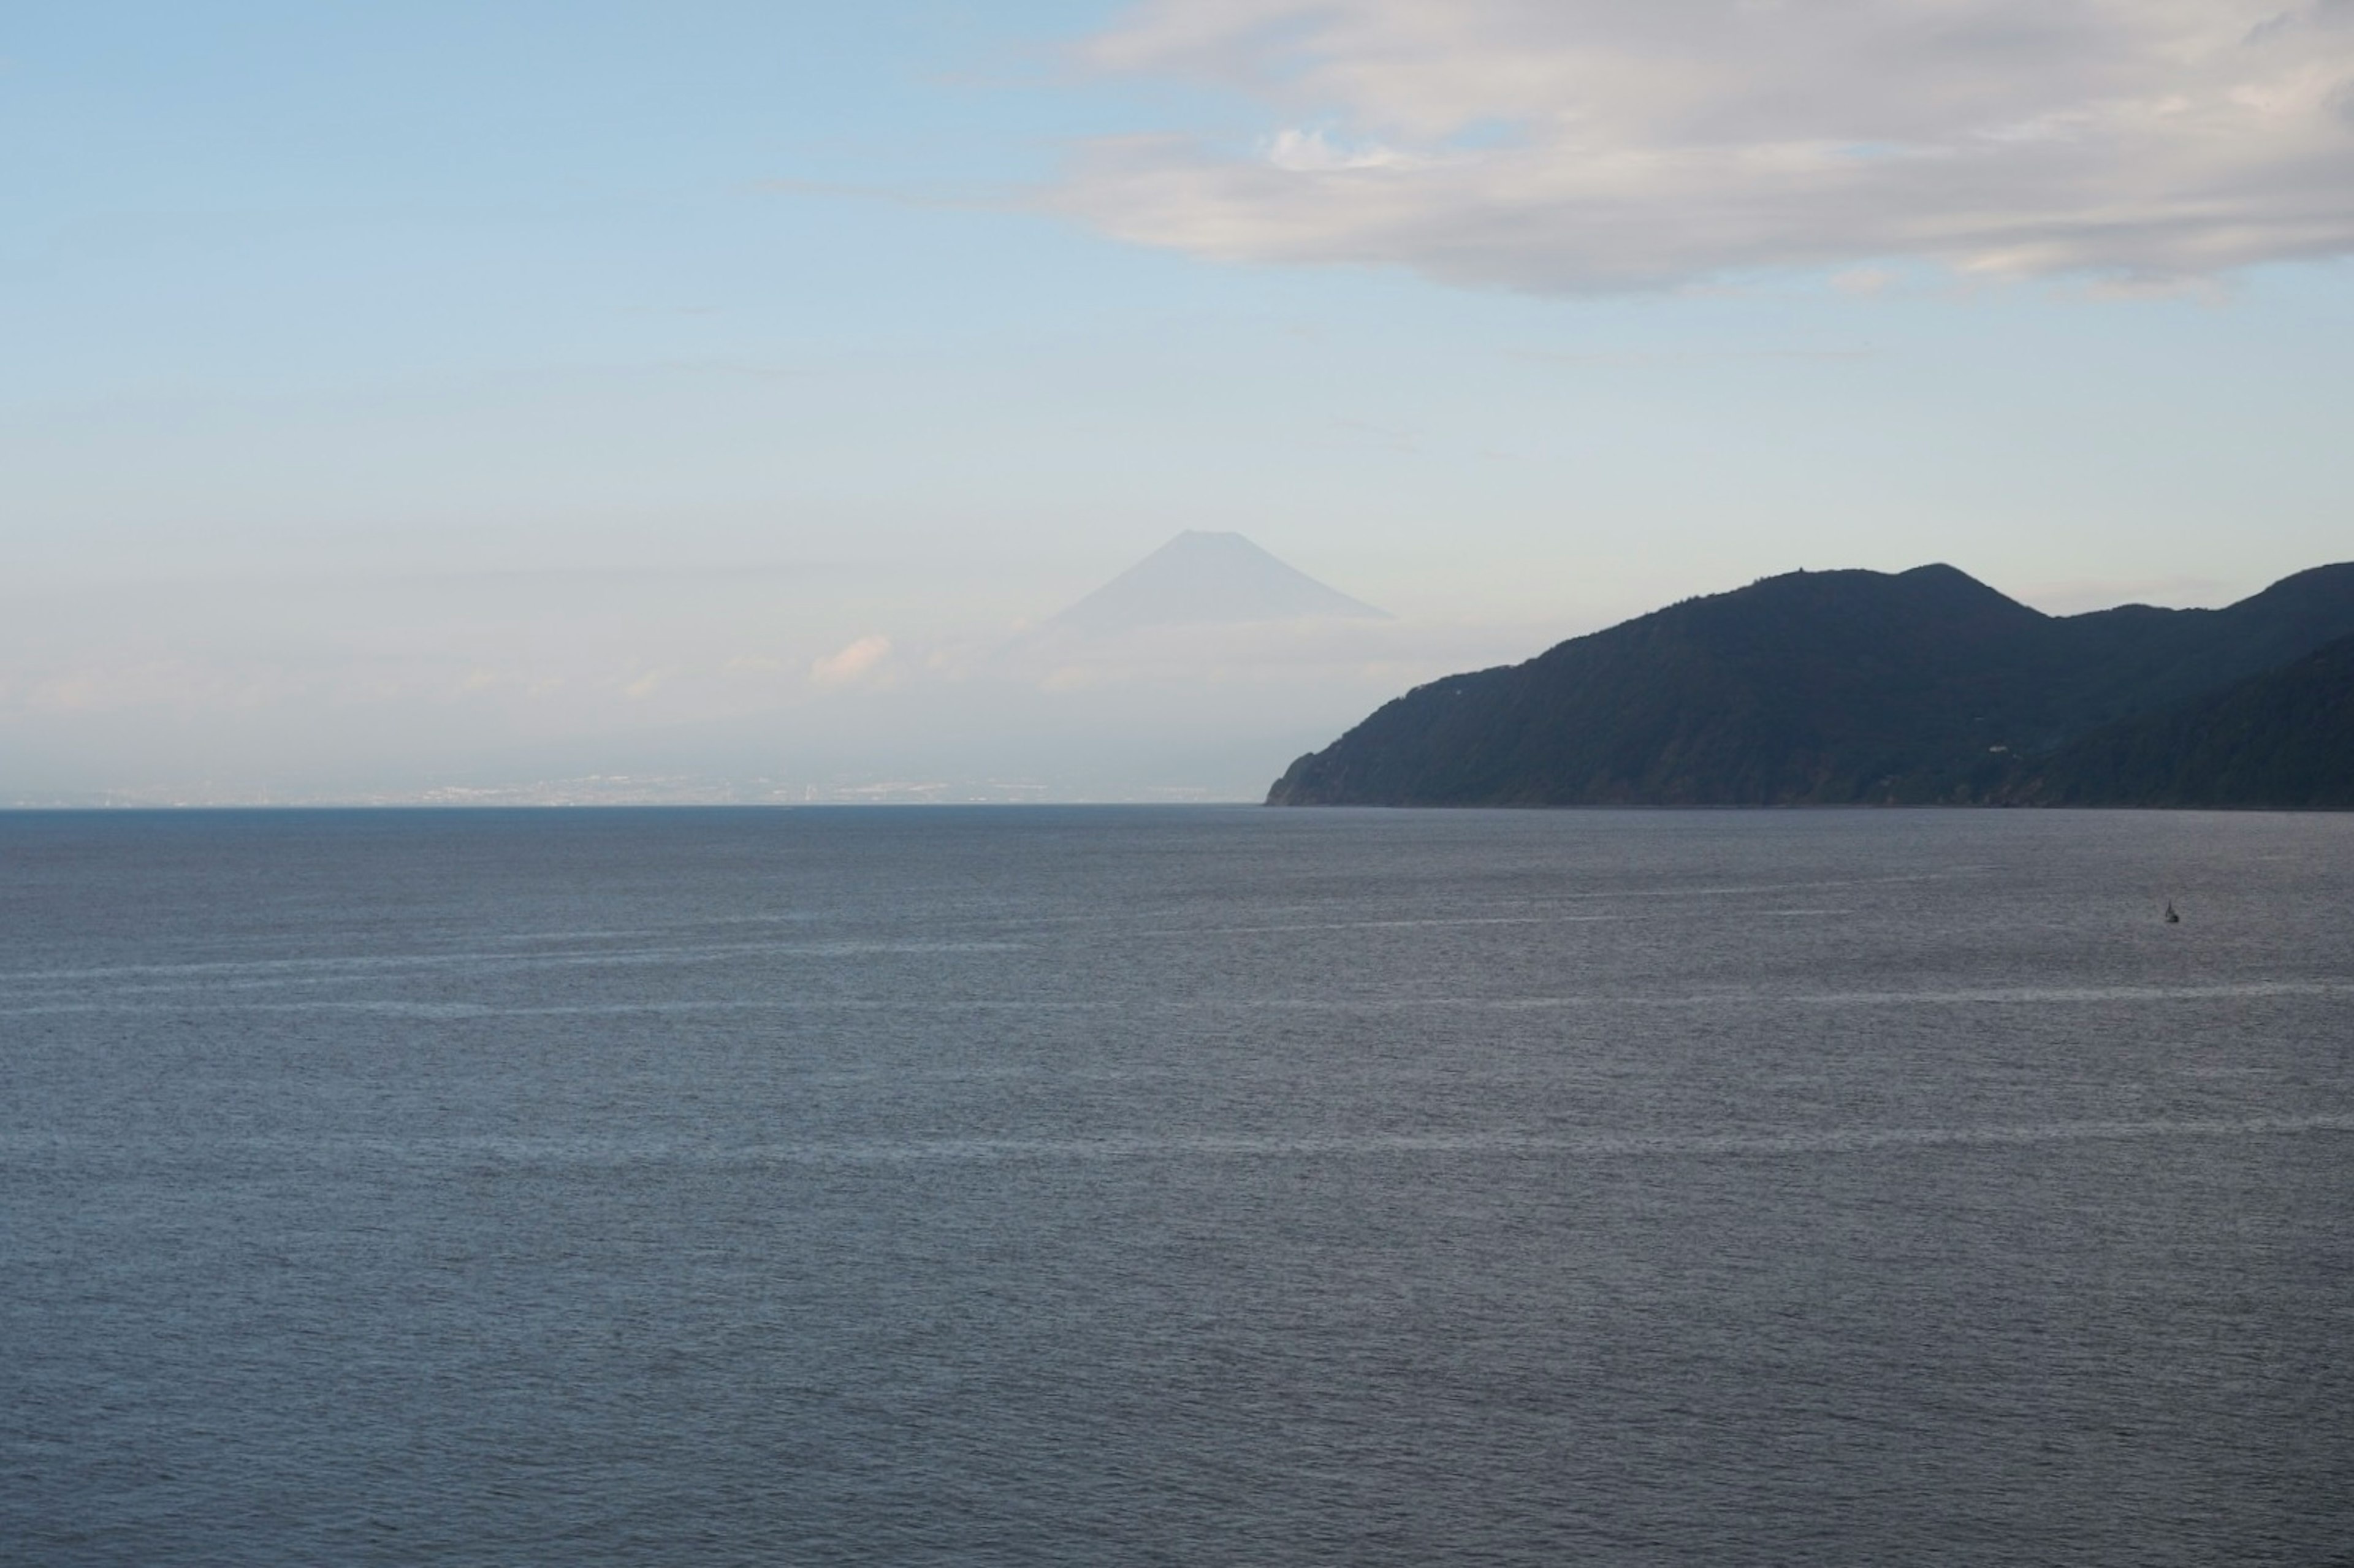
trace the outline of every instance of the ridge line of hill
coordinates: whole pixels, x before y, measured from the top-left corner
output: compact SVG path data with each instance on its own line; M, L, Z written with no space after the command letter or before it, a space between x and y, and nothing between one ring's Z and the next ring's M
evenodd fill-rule
M2354 770L2354 747L2332 747L2322 731L2339 665L2325 662L2291 682L2301 696L2243 694L2235 712L2272 714L2234 729L2197 705L2243 682L2275 675L2354 630L2354 562L2303 571L2221 609L2168 609L2137 604L2061 618L2043 614L1942 563L1893 574L1859 570L1785 573L1730 592L1691 599L1558 645L1525 662L1444 677L1389 702L1326 748L1299 758L1269 791L1270 804L1509 805L1739 805L1986 803L2295 803L2335 798L2332 768ZM2246 747L2291 747L2307 762L2253 756L2204 761L2162 789L2154 779L2167 735L2213 748L2228 730ZM2117 732L2094 750L2069 751L2100 732L2180 709L2178 726Z

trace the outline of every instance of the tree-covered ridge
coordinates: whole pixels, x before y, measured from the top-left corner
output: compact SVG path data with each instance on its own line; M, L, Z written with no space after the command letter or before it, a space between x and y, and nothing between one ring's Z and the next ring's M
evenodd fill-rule
M2028 765L2005 798L2031 804L2354 810L2354 636L2338 640L2287 665L2158 712L2102 727Z
M1270 791L1270 802L1443 805L1918 803L2019 799L2037 763L2105 726L2157 712L2294 660L2328 641L2354 634L2354 563L2308 570L2222 610L2172 610L2136 606L2072 617L2047 617L1944 565L1892 575L1862 571L1786 574L1733 592L1687 601L1554 648L1525 663L1445 678L1389 703L1325 750L1299 758Z

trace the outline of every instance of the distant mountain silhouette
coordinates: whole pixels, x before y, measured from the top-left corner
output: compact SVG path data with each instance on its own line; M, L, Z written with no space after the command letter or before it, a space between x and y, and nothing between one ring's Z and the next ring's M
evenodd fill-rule
M2124 771L2104 784L2089 758L2041 776L2036 767L2106 726L2158 713L2284 664L2354 630L2354 563L2303 572L2226 609L2178 611L2137 605L2062 619L2043 615L1942 564L1893 575L1863 571L1795 573L1669 608L1557 647L1523 664L1445 678L1388 704L1326 749L1299 758L1269 792L1269 802L1458 805L1893 803L2126 800Z
M2288 809L2354 809L2354 636L2337 640L2287 665L2148 715L2105 726L2021 767L2020 779L2002 792L2006 803L2175 807L2264 807Z
M1386 613L1334 590L1290 567L1236 533L1186 531L1047 622L1048 627L1095 634L1115 633L1166 625L1267 621L1318 617L1386 619Z

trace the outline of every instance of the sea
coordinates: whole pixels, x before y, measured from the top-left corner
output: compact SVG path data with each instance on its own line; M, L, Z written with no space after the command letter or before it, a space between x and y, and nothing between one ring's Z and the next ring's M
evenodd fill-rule
M1442 812L1185 808L30 812L0 816L0 1561L9 1564L2342 1564L2354 1563L2354 815L1889 810Z

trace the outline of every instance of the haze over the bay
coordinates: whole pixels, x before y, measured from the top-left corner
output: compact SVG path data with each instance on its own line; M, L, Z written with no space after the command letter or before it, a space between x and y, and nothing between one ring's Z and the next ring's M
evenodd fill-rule
M1232 0L833 7L419 4L329 12L228 0L203 6L29 5L0 19L0 801L1245 798L1384 698L1441 673L1500 662L1675 599L1797 567L1953 566L2040 609L2221 604L2354 548L2347 369L2354 355L2354 7L2342 0L1585 3ZM1186 533L1237 535L1337 597L1286 599L1260 575L1261 611L1080 626L1055 618Z

